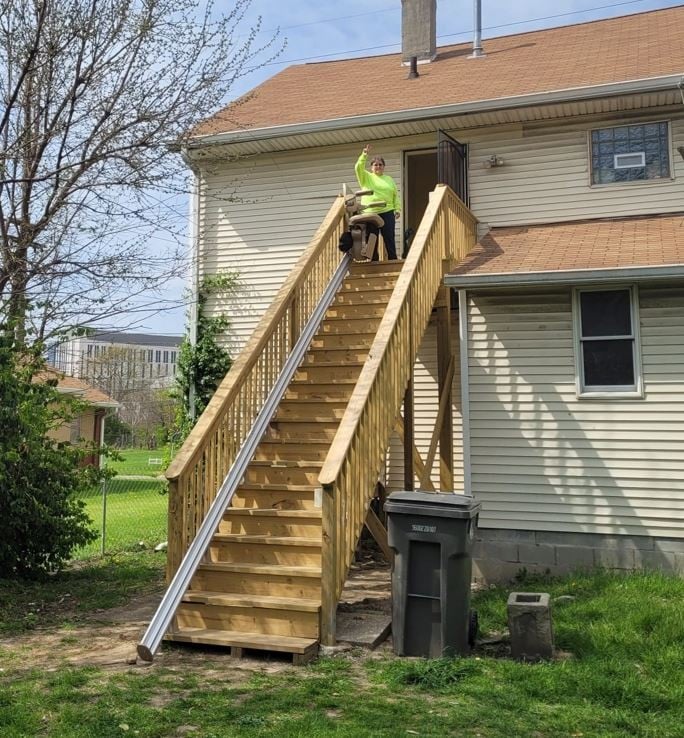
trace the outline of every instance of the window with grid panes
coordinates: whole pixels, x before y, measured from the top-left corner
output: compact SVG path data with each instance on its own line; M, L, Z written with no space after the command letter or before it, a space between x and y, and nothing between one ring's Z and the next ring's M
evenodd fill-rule
M591 158L592 184L604 184L670 178L669 130L667 122L656 122L599 129L591 131Z

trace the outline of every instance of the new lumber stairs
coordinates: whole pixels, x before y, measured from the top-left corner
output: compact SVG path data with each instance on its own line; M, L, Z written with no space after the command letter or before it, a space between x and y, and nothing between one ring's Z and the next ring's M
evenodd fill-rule
M303 663L315 655L318 646L321 597L321 509L315 505L315 490L319 474L372 343L403 263L397 262L353 264L281 402L213 539L206 555L195 574L167 634L167 640L227 646L239 657L245 648L291 653L295 663Z

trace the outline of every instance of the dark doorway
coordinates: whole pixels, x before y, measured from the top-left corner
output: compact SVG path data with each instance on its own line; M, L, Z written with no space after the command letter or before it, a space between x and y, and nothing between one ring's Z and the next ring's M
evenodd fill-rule
M437 183L437 150L431 150L409 151L405 152L405 164L404 211L403 234L404 238L403 255L405 256L427 207L429 194L433 191Z

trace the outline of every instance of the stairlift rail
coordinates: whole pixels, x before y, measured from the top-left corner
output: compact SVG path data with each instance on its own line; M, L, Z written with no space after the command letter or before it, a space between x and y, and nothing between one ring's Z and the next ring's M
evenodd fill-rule
M197 569L225 512L233 497L280 401L305 354L326 312L340 287L349 268L350 258L345 255L342 259L300 335L264 404L217 493L195 537L189 547L144 635L137 647L138 655L144 660L151 662Z

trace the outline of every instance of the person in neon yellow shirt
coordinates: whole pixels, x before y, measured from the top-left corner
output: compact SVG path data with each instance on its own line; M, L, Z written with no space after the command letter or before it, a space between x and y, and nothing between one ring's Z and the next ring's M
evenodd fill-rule
M395 236L395 224L400 215L400 202L398 190L396 184L392 178L384 173L385 167L385 160L380 156L376 155L371 159L370 172L365 168L371 145L366 145L358 159L355 166L355 171L358 183L361 189L373 190L373 194L362 197L362 205L366 205L371 202L381 200L385 202L384 207L371 208L366 212L376 212L382 217L384 224L381 231L389 259L393 260L397 259ZM378 234L378 227L367 225L368 235L372 233ZM373 257L373 262L378 260L377 245Z

